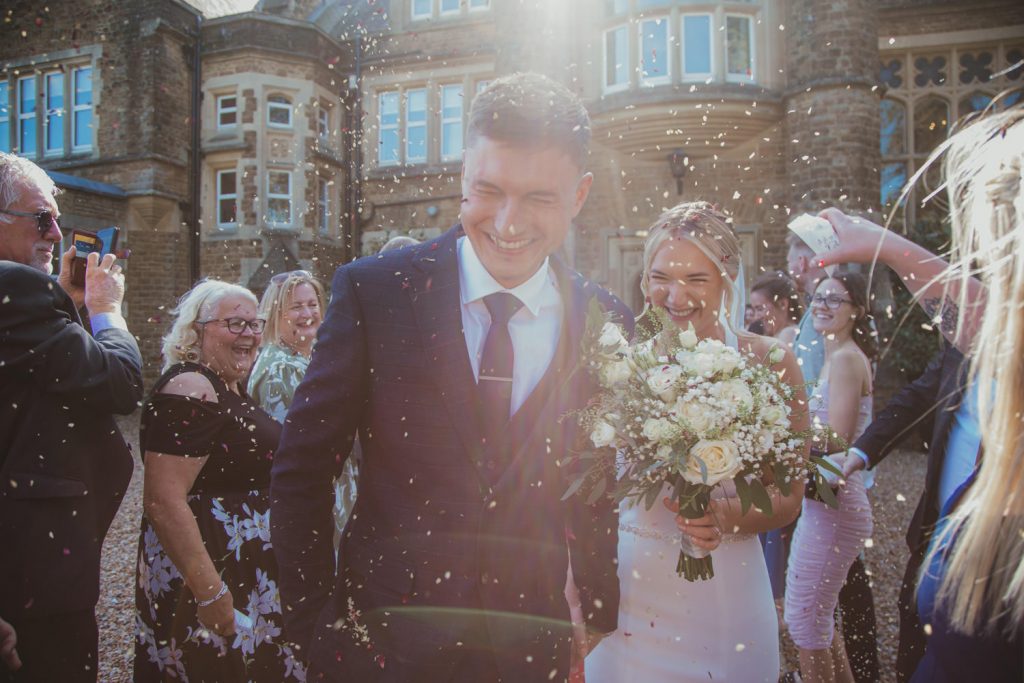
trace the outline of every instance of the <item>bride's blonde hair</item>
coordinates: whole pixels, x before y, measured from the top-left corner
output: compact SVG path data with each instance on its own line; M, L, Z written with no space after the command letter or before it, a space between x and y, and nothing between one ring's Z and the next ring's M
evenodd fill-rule
M649 278L655 256L663 244L672 239L686 239L695 244L710 261L718 267L725 286L723 303L727 322L733 332L742 327L742 321L732 321L730 313L733 301L737 297L736 284L741 262L740 242L731 226L732 220L711 204L705 201L682 202L663 212L650 228L645 244L643 258L643 272L640 285L645 298L644 313L649 309Z
M978 478L953 514L940 540L956 541L937 598L949 606L953 628L969 633L996 630L998 618L1013 632L1024 624L1024 364L1024 126L1024 106L1018 105L1003 112L983 116L949 139L935 154L945 153L944 171L952 229L951 265L946 282L960 282L960 311L968 311L967 280L973 275L980 276L986 291L985 310L971 349L970 382L978 391L978 415L984 451ZM942 543L936 543L928 561Z

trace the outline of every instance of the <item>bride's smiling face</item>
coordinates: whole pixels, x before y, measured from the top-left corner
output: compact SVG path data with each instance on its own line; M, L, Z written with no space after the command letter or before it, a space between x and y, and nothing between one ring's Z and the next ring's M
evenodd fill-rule
M720 325L718 316L725 285L722 273L694 242L684 238L671 238L662 244L655 253L647 278L648 292L652 305L665 309L675 324L684 330L691 322L698 336L702 338L719 336Z

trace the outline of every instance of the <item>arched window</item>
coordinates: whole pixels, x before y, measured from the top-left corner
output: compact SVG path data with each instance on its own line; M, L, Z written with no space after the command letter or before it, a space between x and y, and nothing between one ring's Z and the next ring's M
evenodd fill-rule
M905 104L892 98L886 98L882 100L880 112L880 148L882 163L880 176L881 202L883 206L890 206L898 197L908 178L907 138L907 129L906 125L907 113Z

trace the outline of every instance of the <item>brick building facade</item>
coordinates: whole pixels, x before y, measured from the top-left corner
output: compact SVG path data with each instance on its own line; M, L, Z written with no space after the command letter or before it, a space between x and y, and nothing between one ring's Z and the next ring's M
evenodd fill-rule
M14 0L0 24L0 147L30 154L52 173L67 193L61 201L67 227L95 228L117 224L133 253L128 266L128 322L143 344L152 378L169 308L197 275L215 275L260 289L274 272L303 265L327 278L337 265L375 250L392 234L437 235L458 219L462 143L471 97L493 77L519 70L541 70L581 95L592 115L594 189L565 251L577 268L637 306L641 248L646 229L662 210L683 198L713 200L733 215L750 273L783 265L786 217L828 204L878 213L960 115L987 105L995 93L1024 84L1017 62L1024 52L1024 6L1012 0L545 0L261 0L251 12L216 17L180 0L58 0L45 6ZM900 217L915 221L918 210L912 201ZM668 160L674 152L682 172L677 178Z

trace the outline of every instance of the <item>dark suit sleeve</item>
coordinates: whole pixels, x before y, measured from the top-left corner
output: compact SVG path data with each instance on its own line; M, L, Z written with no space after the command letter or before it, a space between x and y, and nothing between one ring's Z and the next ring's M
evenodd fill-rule
M947 351L940 351L932 359L920 377L900 390L877 415L867 429L856 441L853 445L868 455L872 467L877 466L902 439L924 422L929 422L932 417L932 413L941 400L939 395L944 362Z
M73 395L74 400L93 403L112 413L129 414L136 410L142 397L141 355L135 338L125 330L115 329L102 330L94 339L68 311L74 309L69 296L48 277L29 268L5 265L0 275L0 366L15 369L24 376L29 376L51 393Z
M620 595L617 558L618 534L618 509L609 496L602 496L594 505L586 505L584 496L574 495L568 500L569 540L573 579L578 589L583 613L588 629L596 633L606 634L616 630ZM617 314L617 321L625 328L627 337L631 338L634 330L634 319L628 308L618 299L608 297L600 303ZM581 446L588 437L577 428L574 443ZM614 475L609 474L608 491L614 483Z
M364 330L350 267L342 267L334 277L332 298L307 374L297 389L284 426L281 443L273 461L271 491L271 526L274 552L280 570L279 585L287 638L308 653L316 618L330 596L335 576L333 504L334 500L332 481L340 472L345 459L350 455L366 393L366 352Z

